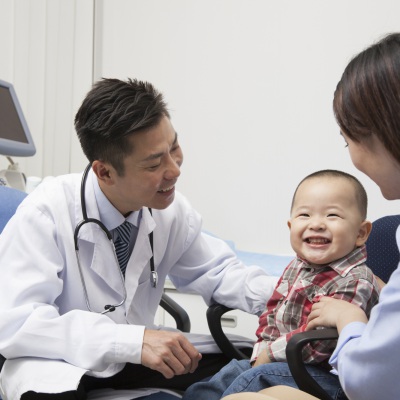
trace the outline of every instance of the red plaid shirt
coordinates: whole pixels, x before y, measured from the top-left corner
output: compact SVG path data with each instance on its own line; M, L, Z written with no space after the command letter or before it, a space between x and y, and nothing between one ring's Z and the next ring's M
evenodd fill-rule
M365 245L354 250L347 256L330 264L321 266L310 264L306 261L297 257L287 266L278 282L273 294L267 303L266 308L259 320L259 327L256 333L259 339L253 350L252 360L256 359L259 353L265 349L271 361L286 361L286 346L289 339L295 334L305 330L307 319L313 304L319 300L321 296L327 296L348 301L361 307L368 316L373 306L378 302L379 288L372 272L365 264L367 257ZM336 340L331 341L322 341L307 345L303 351L303 357L306 363L318 364L329 358L336 345Z

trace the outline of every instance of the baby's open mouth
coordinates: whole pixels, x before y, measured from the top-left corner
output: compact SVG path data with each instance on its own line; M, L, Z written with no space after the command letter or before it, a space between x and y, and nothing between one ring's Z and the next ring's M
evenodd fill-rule
M325 238L309 238L305 239L306 244L307 243L314 244L325 244L330 243L330 240L329 240Z

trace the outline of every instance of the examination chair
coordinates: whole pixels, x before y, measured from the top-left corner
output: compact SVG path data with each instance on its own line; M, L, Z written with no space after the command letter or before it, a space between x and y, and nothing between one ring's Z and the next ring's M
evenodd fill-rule
M396 232L400 224L400 215L391 215L380 218L373 222L373 227L370 235L366 243L368 259L367 264L377 276L387 283L393 271L398 267L400 259L400 255L396 240ZM300 333L293 336L288 343L286 350L287 361L293 377L296 383L300 389L316 397L321 400L333 400L309 374L303 361L302 354L303 347L309 343L315 341L338 339L338 333L336 329L330 328ZM243 359L249 358L233 345L232 345L222 329L221 320L221 316L232 309L218 304L214 304L207 309L207 318L210 331L221 351L230 358Z
M26 193L16 189L4 186L0 186L0 235L8 221L12 217L19 205L27 195ZM176 323L178 329L184 332L190 332L190 328L191 326L189 317L186 311L177 303L166 294L164 293L160 302L160 306L168 312L172 316ZM168 393L158 392L145 397L141 397L141 399L152 400L175 400L180 398L180 396ZM0 372L5 360L5 359L0 353ZM102 399L104 398L99 390L99 396L89 396L93 400L97 398Z

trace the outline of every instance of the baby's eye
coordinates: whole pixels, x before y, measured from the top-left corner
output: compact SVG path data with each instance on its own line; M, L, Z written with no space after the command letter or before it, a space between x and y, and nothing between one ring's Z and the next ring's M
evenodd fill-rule
M305 213L301 213L300 215L299 213L299 217L309 217L309 214Z
M339 215L335 214L331 213L333 214L328 214L328 217L339 217Z

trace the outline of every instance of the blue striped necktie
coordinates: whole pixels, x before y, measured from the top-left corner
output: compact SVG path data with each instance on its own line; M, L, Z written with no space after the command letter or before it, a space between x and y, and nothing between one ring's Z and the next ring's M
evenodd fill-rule
M115 229L118 231L118 237L114 244L119 264L123 275L125 276L125 272L128 261L130 257L130 241L133 224L126 221Z

